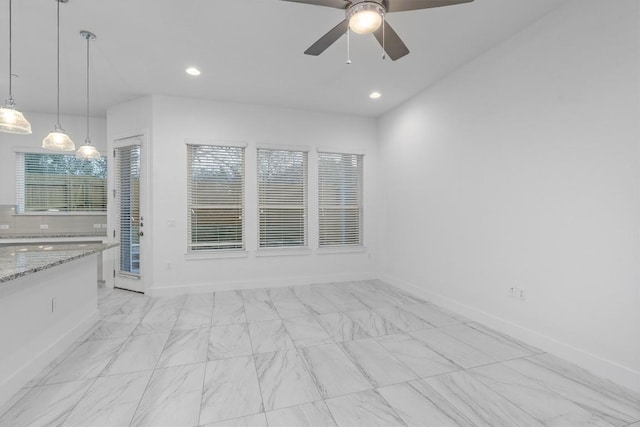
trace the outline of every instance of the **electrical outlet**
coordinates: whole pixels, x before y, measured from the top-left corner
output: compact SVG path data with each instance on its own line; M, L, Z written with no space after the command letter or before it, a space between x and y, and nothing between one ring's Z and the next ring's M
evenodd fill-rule
M526 289L514 286L513 286L508 289L508 295L513 298L519 299L523 301L527 299Z
M40 229L46 229L50 228L48 226L48 224L40 224Z
M99 223L94 223L93 226L94 229L99 229L101 228L101 224Z
M518 288L518 296L520 300L526 300L526 290L522 288Z

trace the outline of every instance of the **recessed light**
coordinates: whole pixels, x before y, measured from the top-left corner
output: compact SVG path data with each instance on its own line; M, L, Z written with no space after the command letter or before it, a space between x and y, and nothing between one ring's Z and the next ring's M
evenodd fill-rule
M194 67L190 67L185 70L187 74L188 74L192 76L198 76L201 74L200 70Z
M373 92L368 96L372 99L378 99L382 97L381 93L377 92Z

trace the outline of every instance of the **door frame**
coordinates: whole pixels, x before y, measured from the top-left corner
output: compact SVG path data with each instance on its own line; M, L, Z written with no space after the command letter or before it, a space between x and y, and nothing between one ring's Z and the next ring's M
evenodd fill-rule
M144 218L144 236L139 240L140 264L140 270L139 277L135 279L119 274L119 254L114 254L113 261L113 279L114 287L140 292L147 293L150 274L152 270L149 255L150 247L148 235L151 229L151 219L149 215L149 171L147 159L148 155L147 130L128 133L109 140L109 156L113 164L109 169L109 207L108 211L109 237L113 243L119 243L119 237L117 233L119 229L120 215L118 211L118 207L116 190L117 186L116 165L114 159L115 148L131 145L131 141L136 140L140 148L140 185L139 192L140 216ZM135 281L132 286L117 286L127 282Z

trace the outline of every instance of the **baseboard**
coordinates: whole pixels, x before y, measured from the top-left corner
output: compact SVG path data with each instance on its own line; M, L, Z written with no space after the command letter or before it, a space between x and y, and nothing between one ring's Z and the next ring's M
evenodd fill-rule
M640 372L621 365L613 361L601 357L553 338L491 314L474 307L430 291L415 284L390 275L380 275L380 279L392 285L402 289L428 301L482 324L534 346L544 351L557 356L577 365L597 375L610 380L640 394Z
M154 297L168 297L180 295L187 293L203 293L233 290L241 290L270 287L270 288L285 287L299 285L307 285L319 283L328 283L378 279L379 275L375 273L364 272L362 273L348 273L317 276L305 276L272 278L268 278L244 281L193 284L167 287L158 287L147 289L144 294Z
M45 342L38 344L38 348L42 348L42 351L32 357L25 355L24 360L26 360L23 366L15 370L13 374L3 380L0 384L0 406L7 401L50 364L71 345L91 328L95 323L99 321L99 311L95 308L72 317L68 319L57 328L61 335L58 339L53 342ZM54 333L57 331L50 331Z

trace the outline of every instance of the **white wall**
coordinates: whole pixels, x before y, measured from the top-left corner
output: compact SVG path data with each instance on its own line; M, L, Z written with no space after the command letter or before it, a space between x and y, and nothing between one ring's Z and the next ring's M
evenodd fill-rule
M150 204L145 215L144 277L149 294L156 295L224 289L232 289L372 278L377 275L377 181L378 169L376 127L374 119L241 104L172 97L154 96L150 107L145 99L141 105L110 108L108 116L109 136L142 126L130 124L122 126L127 114L151 114L152 123L147 151L148 190L150 194ZM186 140L216 143L231 141L246 143L246 209L245 230L246 254L238 258L187 256ZM309 147L309 251L265 256L257 251L257 181L255 151L259 145ZM317 147L351 151L364 154L364 244L367 250L348 253L318 253L317 248L318 219L317 198ZM168 224L175 220L175 227Z
M28 148L37 150L41 149L42 141L54 127L56 123L56 114L45 114L31 113L22 111L32 126L32 135L19 135L4 133L0 133L0 205L12 205L16 203L16 182L15 159L15 150ZM83 144L86 137L86 118L81 116L60 116L60 122L77 147ZM106 118L90 118L92 143L103 153L106 148Z
M640 47L638 29L639 6L637 0L575 0L469 64L379 120L383 212L382 217L383 278L528 341L640 391L639 190ZM509 286L526 288L526 302L507 297Z

